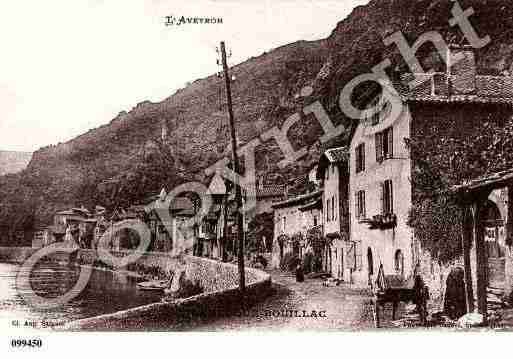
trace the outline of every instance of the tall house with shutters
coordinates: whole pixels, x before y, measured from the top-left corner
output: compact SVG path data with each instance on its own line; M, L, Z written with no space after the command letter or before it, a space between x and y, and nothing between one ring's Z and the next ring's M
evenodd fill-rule
M330 148L321 155L317 168L317 178L324 190L322 197L322 224L324 231L325 248L323 262L324 270L332 275L332 277L346 281L350 281L352 272L357 269L361 262L360 258L356 259L355 243L349 240L349 220L348 197L348 167L349 153L347 147Z
M395 91L384 89L368 96L363 102L365 110L363 116L351 131L349 151L349 177L350 241L358 242L356 255L363 257L363 263L352 275L352 281L364 285L374 281L381 264L385 274L399 274L407 278L418 268L427 283L439 281L445 275L442 268L432 261L408 224L408 220L415 190L414 170L418 163L412 156L407 145L408 140L423 143L425 148L436 150L444 137L459 140L467 139L484 120L500 123L513 114L513 76L477 75L474 50L468 46L451 47L448 55L449 65L444 72L405 74L392 84ZM488 199L487 205L490 209L484 216L484 222L488 233L492 233L487 240L490 280L509 282L506 268L512 260L505 260L504 224L507 220L505 205L502 194L494 190ZM400 100L400 114L395 117L389 100L390 96ZM457 55L464 60L456 61Z
M350 178L349 182L350 194L349 198L351 211L350 220L350 239L355 243L356 257L361 261L353 273L352 281L362 285L373 282L381 264L386 274L410 274L413 265L412 250L413 231L407 223L411 202L412 191L410 179L411 165L409 151L404 140L410 136L410 120L407 109L393 122L386 117L390 114L389 102L385 101L383 94L378 94L370 102L370 106L380 108L380 111L362 120L354 132L350 146Z

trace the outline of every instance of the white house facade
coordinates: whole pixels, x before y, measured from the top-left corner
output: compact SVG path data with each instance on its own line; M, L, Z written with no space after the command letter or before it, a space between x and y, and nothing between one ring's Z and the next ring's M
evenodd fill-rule
M350 163L349 198L351 211L350 218L350 239L356 242L363 263L353 274L353 281L363 285L373 282L381 264L386 274L401 274L408 277L414 269L413 256L413 229L407 225L408 216L412 201L411 168L410 154L405 141L410 135L410 115L406 105L399 117L393 121L389 118L390 110L384 105L381 112L374 116L369 116L360 122L355 131L350 144ZM378 94L373 103L383 103L383 97Z

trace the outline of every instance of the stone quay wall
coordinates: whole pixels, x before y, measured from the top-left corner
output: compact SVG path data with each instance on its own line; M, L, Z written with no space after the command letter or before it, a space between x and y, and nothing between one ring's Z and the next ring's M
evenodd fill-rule
M246 281L246 291L243 298L238 289L239 276L237 264L225 263L205 258L191 256L173 257L166 253L150 252L142 254L136 263L148 267L157 267L165 271L174 270L185 267L186 278L201 285L203 293L187 298L155 303L118 312L80 320L66 324L62 329L67 330L118 330L131 329L152 330L167 330L187 325L193 321L201 321L214 317L218 317L240 313L242 308L240 303L244 303L245 308L266 298L271 292L271 279L270 275L258 269L245 267ZM27 259L38 250L30 247L0 247L0 261L20 263ZM98 258L97 252L93 250L80 250L76 260L82 264L93 264ZM48 259L63 262L70 260L69 254L57 252L49 255ZM128 252L112 252L113 255L122 255Z
M253 268L246 268L246 292L242 297L237 286L238 278L236 265L225 263L221 263L202 258L195 258L187 257L187 271L194 273L193 280L203 278L201 281L202 285L210 285L210 289L219 288L218 290L210 291L184 299L179 299L166 302L155 303L110 314L84 319L69 323L61 329L69 331L91 331L150 330L162 331L169 330L179 330L183 328L190 328L191 323L197 323L213 318L241 314L243 310L261 301L271 294L271 278L267 273Z

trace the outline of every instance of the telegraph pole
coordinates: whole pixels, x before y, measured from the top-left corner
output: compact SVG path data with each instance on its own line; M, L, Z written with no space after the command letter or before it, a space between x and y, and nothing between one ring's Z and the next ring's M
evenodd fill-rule
M221 48L222 62L226 87L227 98L227 102L229 117L232 156L233 170L235 173L239 173L239 166L237 152L237 145L232 101L231 90L231 79L229 75L229 71L227 61L225 45L224 40L220 45ZM242 196L241 189L239 184L234 183L236 203L237 204L236 219L237 227L238 257L239 283L239 289L241 293L245 293L245 280L244 257L244 232L242 214Z

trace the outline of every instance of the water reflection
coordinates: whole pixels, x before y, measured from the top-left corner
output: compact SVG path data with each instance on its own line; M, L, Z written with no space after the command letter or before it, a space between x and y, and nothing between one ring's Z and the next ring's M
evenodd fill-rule
M17 272L19 267L14 264L0 263L0 318L11 320L27 320L39 322L60 323L113 312L159 301L161 297L159 293L143 291L138 290L136 286L137 280L123 274L100 270L94 270L86 288L75 298L61 307L50 309L40 309L31 307L27 305L16 289L15 281ZM44 262L39 264L29 273L21 273L28 276L33 290L39 295L50 298L54 298L60 296L73 287L80 274L80 267L70 266ZM28 288L19 288L20 292Z

